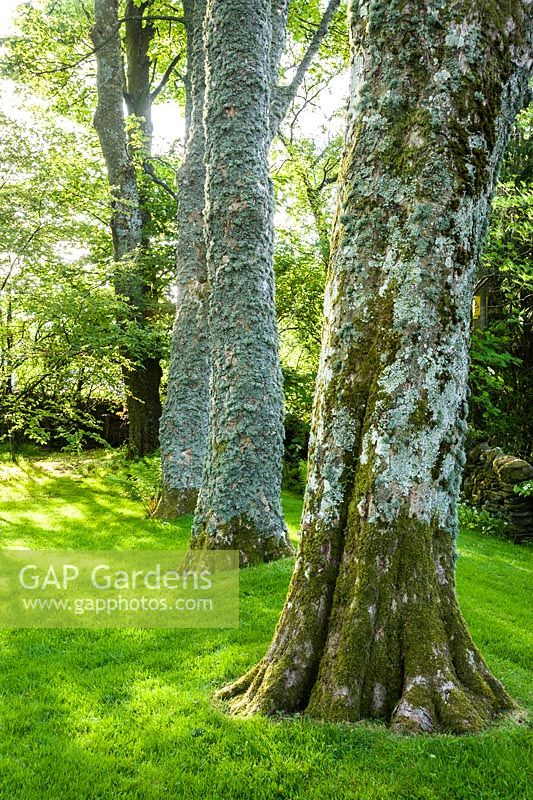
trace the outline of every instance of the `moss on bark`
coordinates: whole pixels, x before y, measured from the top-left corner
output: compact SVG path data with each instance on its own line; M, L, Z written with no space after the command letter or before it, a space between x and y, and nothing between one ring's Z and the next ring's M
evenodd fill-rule
M197 504L198 491L194 489L170 489L163 487L162 495L154 515L155 518L164 520L173 519L183 515L193 513Z
M317 718L336 721L385 720L398 732L478 731L495 715L512 707L512 700L488 669L472 641L457 604L454 573L459 481L463 462L471 291L495 179L514 116L526 94L531 61L525 33L532 18L527 3L508 2L507 13L487 17L483 1L466 4L375 0L367 4L351 3L354 81L325 304L325 325L312 428L309 477L302 520L302 541L287 599L270 648L262 661L241 680L221 691L234 713L306 712ZM490 75L490 92L499 89L496 103L479 76Z

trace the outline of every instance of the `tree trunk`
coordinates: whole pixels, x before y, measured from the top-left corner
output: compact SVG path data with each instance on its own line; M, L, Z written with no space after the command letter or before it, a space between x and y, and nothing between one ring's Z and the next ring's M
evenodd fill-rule
M96 53L98 104L94 119L94 124L99 137L106 164L112 195L113 214L111 223L115 258L117 265L114 282L117 293L125 299L131 317L141 329L149 324L149 308L154 301L151 276L143 276L139 261L140 251L148 246L145 228L149 220L145 198L140 191L126 131L123 104L126 98L130 114L135 114L144 136L143 152L149 155L152 129L148 47L154 29L143 26L141 10L130 0L127 5L128 19L126 31L127 69L127 88L125 83L117 0L94 0L95 20L92 37ZM126 346L123 353L129 363L123 370L129 421L129 456L142 456L158 448L158 429L161 410L159 395L161 372L158 359L152 355L139 356Z
M242 565L279 558L292 552L282 515L280 496L283 443L283 407L274 298L273 253L273 194L268 175L269 146L325 35L340 0L331 0L290 85L278 86L279 64L284 47L288 9L288 0L224 2L213 0L207 4L206 30L208 87L205 120L207 135L207 208L208 272L211 284L210 329L212 351L211 428L206 464L193 531L192 547L239 549Z
M130 156L126 132L123 107L124 89L122 52L119 32L117 0L94 0L95 24L92 31L92 39L96 51L98 104L94 118L94 124L99 137L105 160L112 193L113 209L112 228L115 256L118 261L135 250L141 241L142 227L138 189L135 170ZM129 283L128 276L124 274L120 288L121 294L133 290Z
M202 35L206 0L186 0L184 4L188 61L188 90L190 113L186 150L178 178L178 217L179 239L177 249L177 305L173 332L168 387L160 428L163 497L157 513L160 517L171 518L194 510L202 478L207 443L209 410L209 382L208 289L204 229L205 179L205 141L203 121L205 86L204 52Z
M234 712L306 711L312 716L337 722L373 718L389 721L397 732L478 730L513 702L491 674L471 638L457 604L454 573L457 501L463 456L471 292L497 172L516 111L525 98L530 67L531 18L526 1L506 0L497 7L482 0L459 2L376 2L351 4L353 67L350 114L326 295L322 354L315 402L308 483L302 521L302 541L286 603L272 643L263 661L220 695L231 699Z
M207 260L211 285L210 324L212 366L211 427L206 466L193 532L193 547L239 549L243 564L274 559L291 552L282 513L280 496L283 443L283 409L273 286L272 204L268 170L270 85L271 7L269 0L209 0L206 21L206 49L207 83L205 120L207 136L206 160L207 170L206 190Z
M128 403L129 429L129 448L130 456L141 456L152 452L157 448L159 421L161 414L161 404L159 390L162 372L159 359L153 358L144 358L141 368L130 368L126 376L129 394Z

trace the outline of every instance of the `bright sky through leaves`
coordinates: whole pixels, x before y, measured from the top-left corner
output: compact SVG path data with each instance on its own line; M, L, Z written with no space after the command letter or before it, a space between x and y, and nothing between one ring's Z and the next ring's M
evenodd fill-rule
M0 36L4 36L12 32L12 20L16 6L19 4L19 0L2 0L2 6L0 10Z

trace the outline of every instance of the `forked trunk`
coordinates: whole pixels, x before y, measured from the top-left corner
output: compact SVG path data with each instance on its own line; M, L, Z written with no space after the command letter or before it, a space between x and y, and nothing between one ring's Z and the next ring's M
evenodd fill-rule
M457 3L420 0L384 3L351 3L353 67L350 114L325 304L325 324L313 424L309 475L302 521L302 540L287 600L270 649L261 663L220 695L231 699L235 713L306 711L317 718L340 721L374 718L389 721L397 731L477 730L512 703L473 643L456 601L454 568L458 489L463 461L471 297L475 270L486 227L491 194L514 117L526 95L531 63L531 16L528 3L508 0L497 5L481 0Z
M142 12L132 0L127 5L126 47L128 54L126 76L124 70L117 0L94 0L95 21L92 36L97 62L97 80L98 104L94 119L106 165L111 192L113 213L111 223L116 269L114 279L115 291L125 300L130 317L141 330L149 325L150 309L155 299L152 288L155 283L150 276L143 275L139 257L142 249L148 247L145 229L149 220L146 199L140 191L125 124L124 103L126 98L130 114L136 115L144 138L142 155L149 156L152 136L150 81L150 64L148 49L154 29L143 23ZM122 353L130 363L122 367L129 421L128 453L130 457L143 456L157 449L159 441L158 431L161 408L159 393L161 374L159 359L151 355L140 356L125 345Z

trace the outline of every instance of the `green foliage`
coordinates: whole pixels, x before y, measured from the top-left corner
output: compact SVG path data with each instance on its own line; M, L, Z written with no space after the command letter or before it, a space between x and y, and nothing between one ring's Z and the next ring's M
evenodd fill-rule
M111 198L98 141L90 123L94 107L94 88L86 70L91 58L79 60L86 45L90 50L89 19L80 5L68 2L46 3L22 9L20 23L21 35L10 38L3 72L25 80L33 93L24 93L20 86L2 82L2 106L10 111L0 114L0 232L3 236L0 254L0 433L15 443L24 438L78 448L86 440L99 441L99 432L92 410L96 403L107 402L112 409L125 401L122 371L129 363L168 353L174 305L166 296L174 280L175 200L138 167L147 216L143 246L134 258L118 266L113 263L109 226ZM136 311L116 295L113 286L122 269L148 287ZM164 157L154 156L158 174L172 186L178 158L171 152ZM75 88L85 86L83 99ZM67 28L75 33L61 38ZM161 50L164 36L160 36L157 47Z
M288 458L286 458L283 464L283 481L282 485L284 489L302 494L305 490L307 479L307 460L302 460L294 461Z
M472 389L470 404L472 418L476 421L477 437L482 440L497 441L499 445L510 440L509 446L513 449L513 445L522 437L519 432L522 422L520 416L516 421L510 413L514 400L515 388L509 378L512 367L521 367L523 361L510 353L508 348L512 347L512 338L506 322L492 324L488 329L473 331L470 354L471 358L470 381Z
M54 97L54 107L57 112L89 126L93 111L95 87L89 78L93 75L92 55L92 44L90 38L91 15L78 0L39 0L34 3L20 3L16 20L18 33L6 40L7 50L2 61L2 75L24 84L40 95Z
M513 491L518 495L522 497L533 497L533 481L529 480L516 485L513 487Z
M509 150L502 169L501 181L492 205L492 215L487 240L483 251L481 275L488 277L491 287L488 327L474 331L471 350L470 399L470 422L472 435L479 440L492 442L510 451L528 457L533 439L533 425L529 407L533 386L533 252L531 246L533 239L533 187L531 180L533 173L533 105L519 116Z
M325 276L329 258L329 241L339 159L342 145L343 114L334 103L326 113L321 107L321 100L330 94L333 82L347 71L349 59L346 4L341 2L320 48L319 57L315 59L288 114L273 150L272 176L276 194L277 222L275 259L277 312L281 339L281 351L286 411L307 424L310 420L320 349ZM289 3L288 36L288 52L282 64L282 82L290 82L295 64L299 63L323 14L325 4L314 0ZM289 466L294 476L289 480L299 482L297 461ZM341 92L346 82L339 86Z
M114 455L113 462L115 469L112 475L106 476L109 484L118 487L125 496L139 504L148 518L152 518L155 514L162 496L162 484L161 463L158 455L144 457L135 461L125 458L125 451Z
M61 429L61 438L72 448L90 432L92 440L99 438L88 407L103 399L114 405L125 402L123 372L129 365L168 354L174 306L168 296L175 273L176 201L163 185L174 186L178 161L177 153L154 154L145 164L138 118L129 115L128 129L143 205L143 242L133 256L119 265L113 264L110 229L112 197L92 120L96 104L95 57L91 40L92 8L74 0L42 0L21 6L17 21L19 33L8 38L1 73L25 84L31 128L19 130L12 116L1 123L7 134L3 143L15 142L2 160L10 174L2 187L7 199L15 187L17 216L27 226L26 238L13 215L7 227L13 232L14 245L5 247L8 273L12 253L18 268L9 273L8 308L0 320L4 335L3 367L17 390L4 392L4 433L11 437L30 437L39 442L50 441L50 426ZM152 39L150 89L160 102L173 99L183 103L184 87L178 75L185 63L184 28L174 19L179 16L158 0L151 0L149 14L170 19L153 21L155 33ZM121 274L127 274L128 284L142 287L136 302L117 297L113 288L120 285ZM21 105L21 86L10 89L15 109ZM45 358L33 340L36 327L38 342L45 342ZM14 350L25 345L22 368ZM20 323L25 332L23 344L14 329ZM124 17L128 2L122 0L118 13ZM178 72L166 75L171 59ZM25 223L35 218L34 229ZM0 374L0 387L8 386ZM22 153L15 146L21 139ZM122 34L127 26L121 21Z
M14 442L24 437L40 444L54 440L76 450L87 436L98 441L98 428L90 407L102 399L118 405L121 393L120 352L124 337L118 322L124 312L110 285L110 245L103 217L108 211L102 166L83 130L51 115L36 103L20 110L20 97L10 86L3 86L2 98L6 107L10 104L11 115L0 114L0 389L1 434Z
M283 488L303 493L306 484L307 472L307 455L310 426L305 417L305 408L303 414L296 412L286 414L285 421L285 432L283 474ZM285 385L287 386L286 374L285 377Z
M325 275L325 270L316 245L311 244L307 246L292 231L280 232L275 253L277 319L280 332L282 364L286 411L309 423L319 357Z
M298 237L302 242L311 243L319 249L317 253L326 269L329 261L329 242L331 223L334 207L339 163L342 147L342 136L333 134L330 130L326 131L326 143L301 136L295 137L293 129L289 135L281 135L282 148L276 158L282 159L280 167L274 172L274 180L278 202L283 208L291 223L289 230L285 228L281 229L286 235L290 232L294 238Z
M329 235L334 202L334 193L340 149L340 138L334 135L325 147L305 138L293 141L283 137L282 147L275 157L273 177L278 205L282 211L283 221L278 227L275 253L276 297L278 323L281 339L281 350L286 410L308 424L310 418L320 351L323 305L326 271L329 258Z
M309 72L308 81L311 85L327 84L332 74L337 74L349 63L349 39L347 27L347 18L346 3L342 2L328 30L328 34L320 48L320 57L314 61ZM287 61L292 65L299 62L308 44L320 22L324 9L325 4L317 0L293 0L289 4L289 13L287 30L289 38L288 45L290 57Z
M464 503L459 505L458 512L460 529L465 531L476 532L486 535L494 536L498 538L506 538L505 528L507 524L505 520L492 514L485 510L482 510L468 504Z
M94 79L94 55L90 32L93 23L93 3L84 3L77 0L37 0L31 3L21 3L16 21L19 33L7 39L7 50L2 65L2 74L28 86L39 95L51 99L56 112L69 118L73 118L90 128L96 102L96 87ZM171 19L153 21L156 33L151 42L150 56L154 65L151 90L156 89L163 74L176 54L183 54L177 65L178 74L182 73L185 65L185 35L183 25ZM182 80L174 79L168 82L159 95L159 103L174 99L183 105L185 89ZM150 0L150 15L181 16L172 12L165 0ZM125 16L126 0L119 0L120 19ZM124 23L120 29L124 33Z

